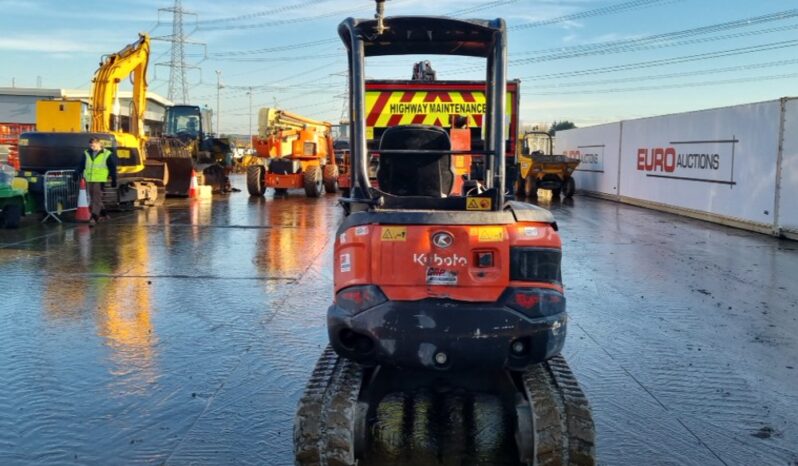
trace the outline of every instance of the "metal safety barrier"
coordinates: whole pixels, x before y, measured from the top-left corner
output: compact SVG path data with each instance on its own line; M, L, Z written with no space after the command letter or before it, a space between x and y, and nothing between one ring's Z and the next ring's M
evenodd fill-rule
M70 211L77 210L79 192L80 178L75 176L75 170L60 170L56 171L47 171L44 175L43 180L44 208L46 215L42 222L46 222L50 217L54 218L57 222L62 223L59 217L62 213Z

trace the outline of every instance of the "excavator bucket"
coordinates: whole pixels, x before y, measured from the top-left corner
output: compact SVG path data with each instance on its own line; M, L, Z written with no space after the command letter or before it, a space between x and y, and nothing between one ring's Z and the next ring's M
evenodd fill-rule
M146 149L149 159L165 164L168 168L169 177L165 187L167 196L188 196L193 170L193 162L190 149L179 140L172 138L152 138L147 141Z

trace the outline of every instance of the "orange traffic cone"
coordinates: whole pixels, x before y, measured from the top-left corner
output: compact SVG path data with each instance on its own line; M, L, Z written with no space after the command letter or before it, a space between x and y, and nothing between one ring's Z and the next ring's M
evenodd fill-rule
M195 170L192 170L192 174L188 196L188 197L193 199L198 197L198 186L197 175Z
M75 216L76 221L82 222L86 222L90 220L91 216L90 212L86 187L85 179L81 178L77 209Z

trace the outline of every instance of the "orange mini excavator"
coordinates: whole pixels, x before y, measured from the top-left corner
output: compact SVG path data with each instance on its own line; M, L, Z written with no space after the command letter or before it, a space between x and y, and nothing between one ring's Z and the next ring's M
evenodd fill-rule
M330 346L319 360L298 406L294 435L296 464L403 465L473 464L508 465L586 465L595 463L594 432L591 409L560 352L565 341L567 316L560 270L561 242L554 219L547 210L505 198L506 30L504 20L463 20L438 17L382 17L383 2L379 0L376 20L346 19L337 29L349 54L351 173L351 196L342 199L345 215L334 244L334 300L327 313ZM364 111L364 57L405 54L462 55L487 59L484 151L463 149L444 127L413 125L387 127L379 141L378 189L370 185ZM478 180L465 179L457 188L453 158L464 154L485 156L485 175Z

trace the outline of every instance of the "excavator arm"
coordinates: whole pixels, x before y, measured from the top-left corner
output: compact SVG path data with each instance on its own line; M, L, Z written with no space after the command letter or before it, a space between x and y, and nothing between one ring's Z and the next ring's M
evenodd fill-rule
M146 75L150 52L150 36L145 33L140 33L138 40L116 53L104 56L96 73L93 80L93 107L91 131L96 132L111 132L111 116L113 111L114 103L121 80L133 74L133 106L130 116L131 125L129 133L141 141L144 137L144 130L143 119L146 108ZM119 127L114 129L119 132Z

